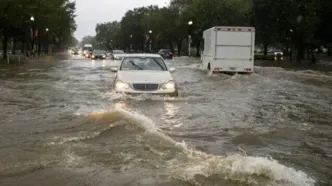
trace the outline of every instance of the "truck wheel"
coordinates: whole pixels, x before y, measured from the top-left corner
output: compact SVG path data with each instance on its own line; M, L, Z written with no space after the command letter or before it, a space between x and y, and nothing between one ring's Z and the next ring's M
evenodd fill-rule
M213 71L211 71L211 66L209 62L207 69L207 75L212 75L213 73Z

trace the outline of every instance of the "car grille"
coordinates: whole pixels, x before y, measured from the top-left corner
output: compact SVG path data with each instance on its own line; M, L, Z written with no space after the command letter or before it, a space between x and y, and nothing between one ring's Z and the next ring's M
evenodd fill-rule
M157 84L133 84L133 88L136 90L141 91L154 91L158 89L159 85Z

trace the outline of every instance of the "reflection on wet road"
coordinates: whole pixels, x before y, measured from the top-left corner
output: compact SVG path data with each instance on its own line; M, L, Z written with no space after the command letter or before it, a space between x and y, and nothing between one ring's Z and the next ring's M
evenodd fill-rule
M198 67L198 61L182 57L166 62L178 70L173 74L180 88L180 98L172 98L144 95L134 97L114 94L111 90L111 85L115 76L109 69L118 65L118 61L102 60L94 61L69 57L68 59L60 60L31 62L18 67L0 67L0 185L119 185L276 185L330 185L332 181L332 128L331 124L332 116L332 75L315 71L294 71L273 67L257 67L253 75L228 75L220 74L208 75Z

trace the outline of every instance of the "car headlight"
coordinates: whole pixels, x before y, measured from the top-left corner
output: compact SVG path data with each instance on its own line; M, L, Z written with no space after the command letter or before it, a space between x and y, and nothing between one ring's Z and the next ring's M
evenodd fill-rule
M174 81L170 81L167 83L163 84L162 88L166 90L167 89L174 89L175 87L176 86Z
M96 56L92 55L92 59L93 58Z
M107 56L104 55L101 57L105 58Z
M115 86L116 90L120 90L127 89L129 88L129 84L121 81L119 79L117 82L116 80Z

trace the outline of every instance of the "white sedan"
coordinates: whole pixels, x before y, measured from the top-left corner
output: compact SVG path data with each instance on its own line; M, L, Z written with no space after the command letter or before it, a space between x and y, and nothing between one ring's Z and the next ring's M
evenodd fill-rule
M112 71L117 73L113 86L113 88L117 93L136 94L154 94L159 95L178 96L178 89L175 81L171 73L176 70L173 68L168 68L164 61L160 55L152 54L128 54L124 56L124 57L119 68L111 68Z

